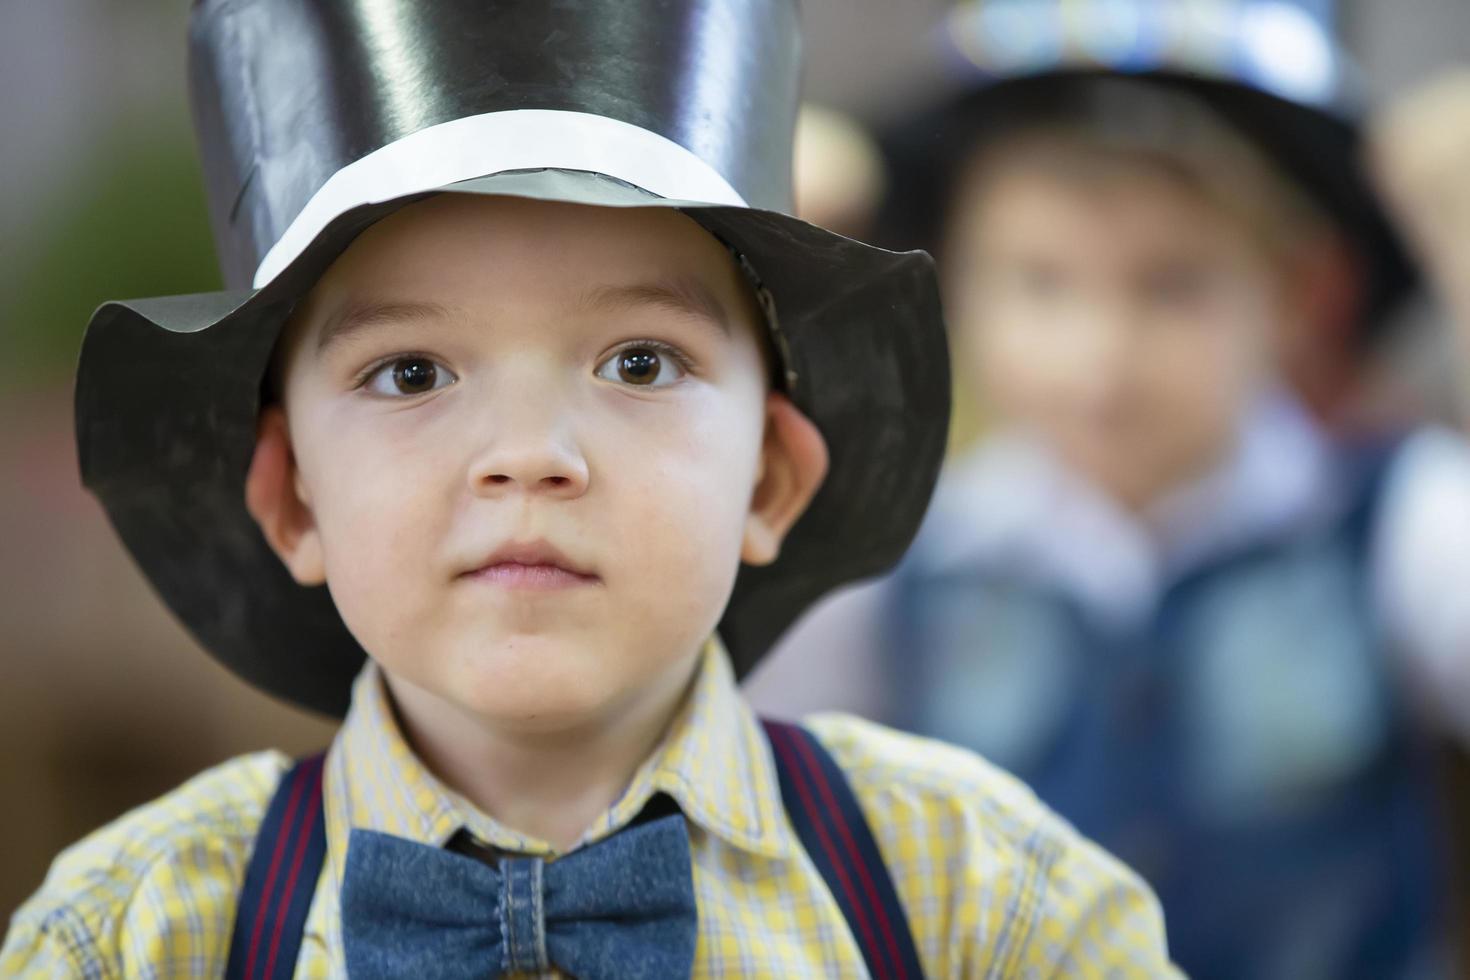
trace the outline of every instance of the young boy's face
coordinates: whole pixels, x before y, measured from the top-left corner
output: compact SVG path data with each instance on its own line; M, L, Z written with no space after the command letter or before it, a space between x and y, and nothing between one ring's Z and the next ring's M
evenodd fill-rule
M497 722L544 730L596 720L681 683L724 610L740 560L768 562L820 481L826 458L819 434L783 397L769 393L762 324L745 284L725 248L689 218L665 209L622 210L453 194L414 204L372 227L335 263L296 313L283 344L282 406L266 410L246 497L264 533L301 583L326 582L344 622L402 695Z
M1127 506L1143 506L1162 492L1208 469L1227 448L1246 403L1269 372L1271 342L1282 320L1280 274L1272 268L1264 244L1217 205L1158 170L1115 163L1103 173L1039 165L1032 153L1006 157L1003 151L970 179L955 212L946 278L959 362L1004 419L1036 430L1069 463Z

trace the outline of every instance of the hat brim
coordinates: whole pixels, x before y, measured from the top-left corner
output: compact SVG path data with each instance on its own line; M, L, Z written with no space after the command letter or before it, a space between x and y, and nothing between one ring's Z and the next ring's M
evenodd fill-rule
M303 588L292 580L245 509L243 483L254 448L263 377L282 327L294 305L363 229L425 194L357 207L333 220L283 272L258 291L199 294L104 304L94 315L83 343L76 390L77 437L83 482L99 497L116 530L162 598L211 654L247 681L290 702L331 715L342 715L365 653L347 630L325 588ZM685 213L748 258L774 302L797 406L815 422L828 444L830 467L826 481L770 567L742 567L719 630L739 674L744 676L794 620L820 596L843 583L880 573L902 556L923 518L941 464L948 428L950 377L939 299L930 258L922 252L895 253L864 245L781 213L663 199L602 175L543 169L485 176L429 192L500 195L610 207L667 207Z
M1387 213L1366 165L1361 128L1344 110L1335 112L1299 104L1260 90L1220 80L1160 72L1156 77L1197 95L1258 147L1335 222L1361 257L1363 292L1358 334L1362 342L1372 343L1385 336L1394 315L1420 285L1419 271Z

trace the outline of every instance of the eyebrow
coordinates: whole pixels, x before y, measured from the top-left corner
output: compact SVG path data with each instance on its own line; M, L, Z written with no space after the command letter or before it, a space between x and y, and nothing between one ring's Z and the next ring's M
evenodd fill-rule
M451 319L459 312L439 303L410 301L349 301L329 316L323 324L318 338L317 349L319 353L353 334L374 326L418 320L435 319Z
M581 295L578 306L587 310L622 311L648 307L660 308L680 315L710 322L726 334L730 334L730 320L727 310L710 289L694 277L678 276L653 281L594 287Z

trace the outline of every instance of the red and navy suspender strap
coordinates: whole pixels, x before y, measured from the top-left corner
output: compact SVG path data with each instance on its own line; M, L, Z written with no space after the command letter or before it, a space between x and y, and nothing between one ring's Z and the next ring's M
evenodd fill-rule
M799 726L766 720L762 722L774 752L784 804L796 832L839 905L861 949L873 980L921 980L923 973L906 916L868 824L841 768L813 735Z
M813 735L798 726L765 720L764 727L774 751L784 805L801 842L835 898L858 943L873 980L922 980L923 974L906 917L866 819L841 769ZM228 980L286 980L293 975L310 906L325 857L325 823L322 811L323 753L302 760L282 778L256 839L237 911L226 973Z
M271 802L253 848L237 910L226 973L229 980L288 980L294 973L306 921L326 852L322 785L323 753L299 761L282 779Z

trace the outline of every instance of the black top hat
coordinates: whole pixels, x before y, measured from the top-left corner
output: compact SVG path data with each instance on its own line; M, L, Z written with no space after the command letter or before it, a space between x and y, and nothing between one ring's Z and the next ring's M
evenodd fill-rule
M893 129L883 140L895 173L895 193L885 207L885 238L930 248L937 246L957 170L978 143L1046 112L1063 112L1088 96L1088 80L1100 76L1138 76L1178 88L1199 99L1259 149L1342 229L1363 257L1365 293L1358 334L1367 341L1383 333L1393 313L1417 285L1418 274L1383 207L1362 161L1360 123L1365 107L1359 72L1334 35L1330 0L968 0L953 7L937 38L954 82L953 91Z
M926 255L873 249L787 216L798 69L798 19L794 0L592 0L487 4L472 0L197 0L191 20L191 83L216 236L230 291L106 304L95 313L83 346L76 398L80 469L128 547L167 603L215 656L251 682L307 707L341 714L363 656L323 589L304 589L291 580L244 509L243 479L252 453L262 380L274 345L293 306L360 231L403 205L433 192L500 194L591 204L679 208L735 250L759 279L791 395L828 441L831 463L826 483L771 567L743 569L719 630L743 675L809 603L839 584L879 572L901 556L923 515L941 461L948 419L948 367L932 265Z

